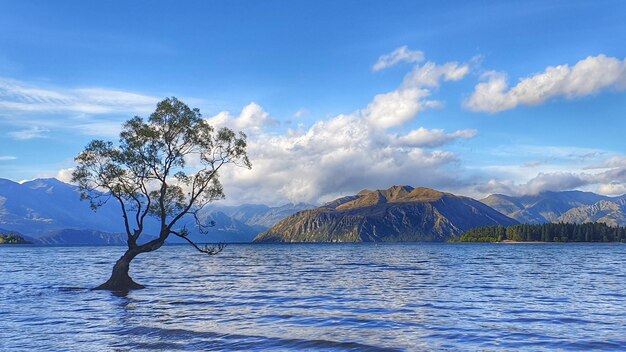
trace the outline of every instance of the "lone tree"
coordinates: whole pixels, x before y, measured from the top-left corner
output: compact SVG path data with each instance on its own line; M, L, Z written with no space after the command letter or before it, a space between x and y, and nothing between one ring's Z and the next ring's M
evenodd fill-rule
M81 199L88 200L94 210L111 200L120 204L127 240L128 249L114 265L111 276L106 282L94 289L121 291L145 287L133 281L129 274L130 263L137 255L159 249L171 234L184 239L201 252L211 255L219 253L223 249L223 245L201 248L190 239L188 229L180 224L180 219L193 217L202 232L205 224L201 224L196 215L201 208L210 202L224 197L223 189L218 178L218 172L224 165L231 164L251 168L246 151L246 136L241 131L237 134L228 128L215 129L202 119L198 109L191 109L177 98L173 97L159 102L155 111L147 120L137 116L124 123L118 145L102 140L93 140L75 159L77 165L71 179L78 184L81 192ZM158 237L142 244L138 241L144 232L146 221L148 217L155 217L159 225Z

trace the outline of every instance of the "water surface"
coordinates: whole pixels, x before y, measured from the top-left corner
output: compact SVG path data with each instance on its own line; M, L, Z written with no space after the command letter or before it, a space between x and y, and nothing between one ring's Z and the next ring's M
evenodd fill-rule
M167 246L156 252L142 255L133 262L132 276L148 288L121 295L87 289L106 280L114 262L123 252L123 247L40 247L0 246L0 350L22 351L43 350L55 351L214 350L408 351L453 350L590 350L626 350L626 245L614 244L327 244L269 245L230 245L219 256L205 256L185 246Z

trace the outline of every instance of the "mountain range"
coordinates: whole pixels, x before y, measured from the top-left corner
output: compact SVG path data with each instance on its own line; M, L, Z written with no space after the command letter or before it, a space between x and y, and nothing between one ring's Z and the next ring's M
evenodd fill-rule
M518 222L534 224L553 222L569 222L573 223L600 222L613 226L626 226L626 196L611 197L580 191L548 192L517 197L498 194L491 195L480 201L426 188L415 188L408 186L395 186L385 190L364 190L353 196L342 197L319 207L303 203L273 207L260 204L245 204L237 206L210 204L198 213L199 220L206 224L215 221L215 226L208 228L208 235L195 230L195 222L191 217L183 218L181 225L188 225L190 236L196 242L263 242L358 241L443 241L473 227L488 225L505 225ZM117 203L107 203L95 212L90 209L88 202L81 201L78 187L50 178L18 183L0 178L0 229L0 233L16 232L36 244L124 244L125 240L121 214ZM153 219L146 224L146 239L157 234L158 223ZM178 238L171 238L169 242L176 243L185 241Z
M286 218L256 238L254 242L388 242L411 241L444 241L457 236L474 227L500 225L506 226L516 224L516 221L498 212L486 205L472 198L459 196L426 188L414 188L410 186L394 186L385 190L364 190L353 196L343 197L317 208L296 213Z
M491 195L481 200L484 203L504 214L522 223L537 224L555 222L575 223L596 222L601 222L611 226L626 226L626 195L615 197L604 196L589 192L575 191L552 192L548 191L535 195L528 195L515 197L498 194Z
M80 193L77 187L52 178L48 178L19 183L0 178L0 227L5 232L16 232L38 244L125 244L125 238L121 212L117 203L111 202L107 203L94 212L90 207L88 202L80 200ZM287 204L277 207L249 204L238 206L227 206L212 204L199 211L198 217L205 225L214 220L215 226L208 228L208 234L200 233L195 226L195 220L190 217L183 218L180 223L190 228L190 238L200 243L213 242L251 242L256 235L266 230L279 220L297 211L314 206L301 203L299 204ZM150 218L145 225L145 238L157 235L159 226L156 220ZM183 239L172 237L167 241L171 243L184 242Z

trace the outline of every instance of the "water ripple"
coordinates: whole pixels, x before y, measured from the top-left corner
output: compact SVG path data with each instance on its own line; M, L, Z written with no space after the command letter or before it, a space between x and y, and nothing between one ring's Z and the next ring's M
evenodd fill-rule
M112 263L124 249L120 247L96 247L53 248L43 247L1 247L3 276L0 280L0 351L177 350L376 351L493 350L626 350L626 300L625 287L626 267L621 261L626 255L626 246L594 244L582 245L537 245L357 244L323 245L231 245L222 255L210 257L200 255L183 246L168 246L157 252L138 257L133 264L133 278L148 286L145 290L117 293L90 290L110 273Z

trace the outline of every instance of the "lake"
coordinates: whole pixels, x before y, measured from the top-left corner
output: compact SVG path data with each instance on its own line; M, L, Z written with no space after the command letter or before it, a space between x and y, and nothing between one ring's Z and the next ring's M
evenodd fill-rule
M148 288L123 295L88 290L107 279L114 262L124 251L124 247L54 247L0 246L0 350L99 351L175 350L376 351L488 350L626 350L626 244L413 244L356 244L230 245L218 256L203 255L186 246L169 246L137 258L131 268L133 278Z

